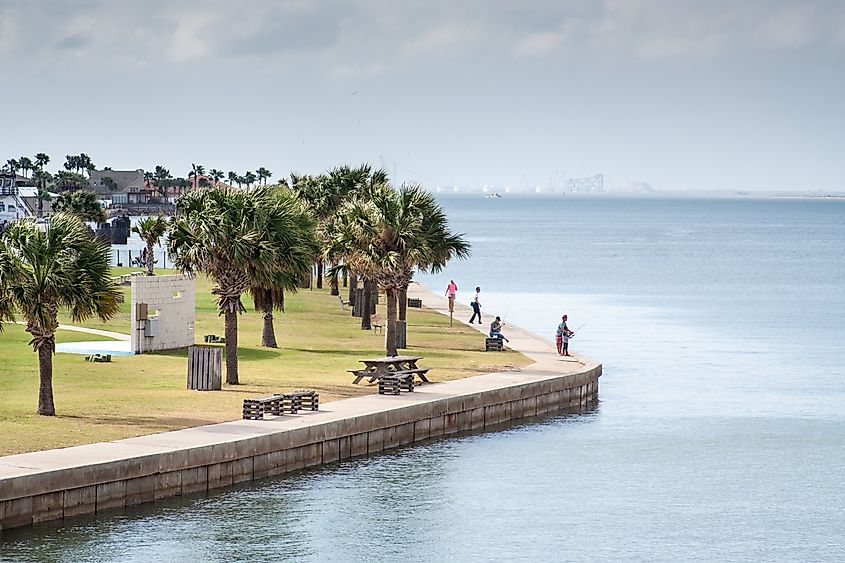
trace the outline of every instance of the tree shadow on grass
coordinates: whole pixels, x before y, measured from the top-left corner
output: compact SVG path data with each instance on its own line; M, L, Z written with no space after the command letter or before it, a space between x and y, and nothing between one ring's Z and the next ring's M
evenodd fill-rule
M175 428L182 428L200 426L214 423L213 419L201 419L181 417L161 416L162 417L144 416L121 416L103 415L99 416L89 415L57 415L56 419L66 419L79 420L92 425L108 425L131 426L143 427L156 430L166 431Z
M264 360L276 358L281 355L281 349L266 349L244 348L238 347L238 354L239 360ZM181 348L177 349L151 352L147 355L180 358L187 360L188 353L186 348ZM218 347L223 350L223 345Z

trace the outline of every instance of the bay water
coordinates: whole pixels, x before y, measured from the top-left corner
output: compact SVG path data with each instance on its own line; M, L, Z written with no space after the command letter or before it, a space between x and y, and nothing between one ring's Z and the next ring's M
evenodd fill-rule
M845 344L845 201L838 199L547 197L507 195L501 198L442 196L452 226L473 244L472 258L418 279L439 294L453 278L459 287L458 299L468 303L476 285L481 286L485 323L495 314L551 340L563 312L576 332L571 348L604 364L599 403L588 411L504 426L501 430L449 438L198 497L186 497L115 513L1 532L0 561L270 561L471 561L522 560L553 561L845 561Z

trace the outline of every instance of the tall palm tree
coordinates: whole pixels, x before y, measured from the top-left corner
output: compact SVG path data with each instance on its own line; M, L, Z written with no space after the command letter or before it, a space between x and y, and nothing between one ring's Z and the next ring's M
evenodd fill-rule
M68 214L58 213L52 217L49 230L41 230L33 219L19 220L7 228L0 239L0 322L14 320L14 313L18 312L26 321L26 331L32 335L30 344L38 354L40 384L37 414L52 416L55 412L52 384L52 358L55 348L55 333L58 327L57 313L60 308L69 309L73 320L78 323L95 316L105 322L119 311L122 293L110 278L110 246L91 237L85 226L78 218Z
M280 221L272 231L278 235L285 231L288 240L282 241L283 246L287 248L285 260L277 264L271 276L263 275L259 272L250 271L251 281L250 291L256 310L261 312L263 321L261 346L274 348L278 347L273 323L273 310L284 312L285 291L296 292L299 280L310 271L312 258L318 247L315 236L313 218L298 200L293 200L287 189L279 187L279 195L286 201L285 205L293 205L294 211L290 214L287 226Z
M155 263L154 254L154 247L166 232L169 224L165 218L160 216L149 216L139 221L132 229L132 231L138 233L146 245L146 267L148 276L154 276L154 267Z
M168 190L172 184L173 179L170 171L161 165L156 165L153 175L154 183L157 192L161 194L163 198L167 198Z
M7 168L12 175L16 174L18 169L20 169L20 165L18 161L14 159L8 159L6 165Z
M98 223L104 223L107 219L105 211L100 205L99 201L95 193L87 190L70 190L59 195L53 205L53 209L58 212L65 212L76 216L83 221L94 221Z
M90 178L91 172L97 170L91 158L86 153L81 153L78 157L78 161L80 170L87 172Z
M272 177L272 173L264 167L260 167L260 168L256 170L256 175L258 179L263 185L267 185L267 180Z
M204 176L205 172L204 166L199 164L192 164L192 169L188 174L188 178L192 180L193 184L193 189L197 189L199 186L199 181L202 176Z
M227 180L229 184L229 185L234 187L238 182L238 175L237 173L233 171L229 171L227 175Z
M187 274L206 273L214 283L212 293L216 296L219 314L224 316L227 376L227 384L238 384L238 315L245 311L240 297L253 286L274 287L284 283L285 269L281 266L290 262L298 231L297 225L308 220L299 204L294 198L265 187L243 190L219 186L190 192L177 202L177 214L169 232L168 249L177 267Z
M78 174L79 168L79 160L78 156L70 155L66 155L66 159L63 167L68 171L76 171Z
M23 156L18 159L19 166L23 173L23 177L28 177L28 172L36 167L33 162L29 157Z
M46 185L52 180L52 175L41 168L38 168L33 175L33 180L35 181L37 188L37 210L38 218L43 218L43 202L50 199L50 195Z
M224 177L224 173L221 170L217 169L211 169L209 172L209 176L214 180L215 184L219 183Z
M257 177L252 171L248 171L244 174L243 178L244 182L247 186L248 187L252 187L255 182L256 182L257 178Z
M50 162L50 157L45 153L37 153L34 158L35 158L35 164L38 169L41 170Z

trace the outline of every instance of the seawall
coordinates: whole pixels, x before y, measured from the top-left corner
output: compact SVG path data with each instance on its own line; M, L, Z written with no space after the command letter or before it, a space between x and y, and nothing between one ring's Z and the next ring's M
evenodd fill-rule
M414 392L395 396L370 395L321 405L321 410L254 421L241 420L109 442L0 457L0 530L140 504L175 496L201 492L351 458L456 433L491 428L500 423L567 409L584 408L597 398L602 365L583 359L560 359L551 344L514 327L508 327L512 345L537 362L518 371L507 371L417 387ZM431 298L421 288L416 293ZM435 308L443 304L431 302Z

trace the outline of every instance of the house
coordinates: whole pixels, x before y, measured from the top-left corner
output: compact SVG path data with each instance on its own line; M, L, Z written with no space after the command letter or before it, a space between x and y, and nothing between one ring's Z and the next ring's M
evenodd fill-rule
M111 169L90 171L89 184L95 191L100 199L109 200L113 206L122 206L146 204L155 197L155 190L145 182L144 169L128 170L112 170Z
M24 187L27 179L21 176L5 171L0 171L0 225L11 222L17 219L25 217L34 216L35 212L27 200L28 196L34 195L35 189Z

